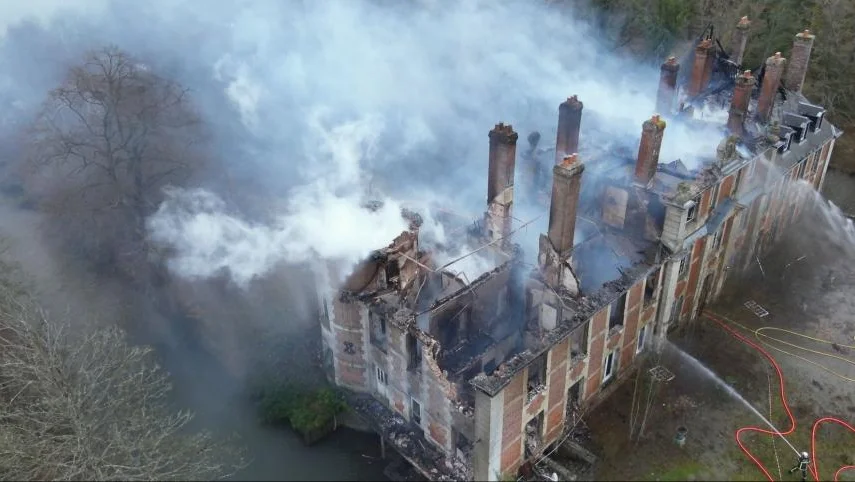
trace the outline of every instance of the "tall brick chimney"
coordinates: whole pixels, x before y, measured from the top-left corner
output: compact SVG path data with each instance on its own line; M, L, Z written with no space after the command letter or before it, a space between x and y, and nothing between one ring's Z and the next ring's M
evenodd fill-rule
M743 16L739 21L733 34L733 39L732 52L731 56L736 65L741 65L743 60L747 42L748 35L751 23L747 16Z
M576 154L572 154L563 158L561 162L553 167L553 184L547 237L558 254L562 256L573 247L577 211L581 187L581 179L584 169L584 165Z
M765 71L762 82L760 95L757 107L757 116L763 122L769 122L774 101L780 85L782 76L786 64L786 60L779 51L765 61Z
M675 56L671 56L660 66L660 81L657 96L657 111L667 115L672 112L676 95L676 86L679 69L680 67Z
M556 145L556 164L561 163L564 157L577 152L579 144L579 136L583 103L574 95L559 105L559 115Z
M657 114L644 122L635 170L635 178L637 182L646 186L656 173L659 160L659 156L666 122Z
M490 145L489 150L488 185L487 189L488 197L488 208L485 218L486 235L493 240L497 240L510 234L512 226L512 215L514 173L515 167L517 134L510 125L499 123L489 133Z
M791 54L786 73L784 84L787 89L796 92L800 92L803 86L808 67L815 36L807 29L795 36Z
M688 95L692 97L696 96L705 90L708 85L711 72L714 50L714 46L711 39L704 39L699 43L695 49L695 55Z
M752 91L755 84L755 80L750 70L747 70L737 77L732 98L727 125L729 131L736 135L742 136L744 133L744 121L747 113Z

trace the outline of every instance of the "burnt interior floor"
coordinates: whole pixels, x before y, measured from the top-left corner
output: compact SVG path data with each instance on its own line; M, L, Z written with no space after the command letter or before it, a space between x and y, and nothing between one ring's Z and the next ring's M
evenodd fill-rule
M760 354L706 319L700 319L673 334L660 355L652 355L639 372L644 375L636 387L633 375L608 399L585 418L599 459L597 480L760 480L764 476L737 446L733 435L738 428L749 425L767 428L763 422L698 369L679 356L671 342L700 360L782 430L787 431L788 423L781 404L776 374ZM855 300L850 295L855 287L855 268L851 252L817 243L815 213L808 212L761 262L763 270L756 264L740 279L732 275L718 302L707 308L753 330L767 325L834 342L837 346L816 342L781 331L764 332L782 340L839 357L822 356L770 341L776 345L855 381L855 351L844 345L855 345ZM855 422L855 382L842 379L817 366L764 346L780 364L785 377L786 391L797 425L795 433L787 439L799 450L810 450L810 432L815 419L832 415L850 423ZM855 436L835 425L824 425L816 438L821 477L830 479L839 466L855 463ZM769 436L747 433L742 438L775 478L799 478L786 474L796 461L794 452L780 439L773 445ZM671 382L656 384L650 396L648 369L656 365L664 366L676 376ZM752 299L770 313L762 319L743 305ZM673 439L679 426L689 429L685 447L679 448ZM636 438L648 400L650 407L641 440ZM843 473L840 480L855 480L853 471ZM631 417L634 390L638 415ZM748 339L757 340L749 330Z

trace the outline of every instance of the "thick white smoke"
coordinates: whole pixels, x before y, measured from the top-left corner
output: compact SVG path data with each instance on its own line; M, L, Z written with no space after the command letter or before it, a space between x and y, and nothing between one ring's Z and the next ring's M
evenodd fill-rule
M39 18L53 20L37 36L22 26L10 26L2 46L0 71L15 87L1 93L7 99L41 99L59 68L85 49L113 43L161 67L192 88L205 116L216 128L216 147L289 200L273 224L252 224L226 214L213 192L174 190L150 223L153 237L176 248L172 267L189 276L206 276L224 269L243 282L262 273L277 261L300 260L309 255L352 261L386 244L405 227L393 200L436 199L476 214L486 208L487 132L497 121L511 123L520 134L522 151L529 131L541 131L544 145L554 141L558 103L574 93L585 103L581 150L606 143L624 144L630 153L637 149L642 123L653 114L659 73L657 65L640 65L601 44L599 32L581 19L574 19L536 0L495 2L487 0L415 2L360 1L186 0L178 4L171 0L112 0L105 9L89 11L70 1L55 15L36 10ZM671 123L665 133L661 163L679 158L691 167L699 157L713 157L720 138L715 128L702 135ZM378 213L361 210L367 183L380 186L389 198ZM595 124L610 138L598 139L585 127ZM42 58L59 53L69 56L47 66ZM515 199L520 210L530 200Z
M199 189L169 189L166 200L149 220L148 225L153 240L171 246L176 251L170 265L176 272L187 277L209 277L226 270L237 283L244 285L253 278L262 275L279 262L302 262L314 259L326 259L352 265L362 260L373 250L384 246L408 227L398 203L387 199L379 209L366 209L365 174L360 165L361 160L372 155L377 137L383 127L376 118L369 117L327 129L318 114L308 121L314 127L316 135L305 156L293 161L305 163L304 175L309 182L290 191L284 212L268 224L251 223L229 214L225 203L213 193Z

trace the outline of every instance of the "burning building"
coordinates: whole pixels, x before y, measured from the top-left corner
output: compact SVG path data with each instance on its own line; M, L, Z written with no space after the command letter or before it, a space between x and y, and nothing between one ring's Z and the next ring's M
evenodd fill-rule
M326 371L335 383L353 394L352 403L396 450L429 478L497 480L538 459L564 440L579 407L596 405L632 370L658 338L697 315L718 293L727 277L762 253L799 214L802 199L790 182L801 179L820 189L836 139L842 133L823 118L826 110L808 101L801 92L814 38L808 30L796 35L789 62L778 52L753 71L740 66L750 21L741 19L733 52L727 53L709 32L686 59L668 58L662 66L655 113L641 125L637 152L602 152L583 159L578 153L584 106L575 96L560 105L555 149L537 149L540 134L528 135L529 149L521 155L525 188L514 191L518 135L510 125L498 124L491 130L486 212L480 221L457 228L455 239L463 245L479 247L443 265L420 243L421 215L404 211L410 228L355 268L342 285L331 291L326 268L317 276ZM659 157L669 125L694 126L713 122L722 140L717 151L691 162ZM514 199L522 194L548 202L548 228L540 237L536 263L529 263L515 240ZM455 263L475 255L485 267L474 280L454 269ZM695 114L712 110L728 112L721 122ZM454 217L441 220L453 229Z

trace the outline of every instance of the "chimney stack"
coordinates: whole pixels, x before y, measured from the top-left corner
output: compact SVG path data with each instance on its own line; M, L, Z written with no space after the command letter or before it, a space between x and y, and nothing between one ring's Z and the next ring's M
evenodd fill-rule
M643 185L647 185L656 173L663 136L666 123L657 113L643 123L643 128L635 170L635 178L637 182Z
M679 69L680 67L675 56L671 56L660 66L660 78L659 89L657 95L657 110L667 115L672 112L676 94L676 86Z
M512 226L512 215L514 174L518 134L513 130L512 126L499 123L489 133L490 144L489 153L488 190L488 210L485 216L485 225L488 237L494 240L509 236Z
M757 108L757 116L763 122L767 122L770 120L772 109L780 84L786 61L779 51L767 59L765 65L765 72L763 78L760 95Z
M801 92L806 75L815 36L807 29L795 36L789 63L787 69L784 84L787 89L796 92Z
M556 145L556 164L561 163L564 157L578 151L581 119L583 104L575 95L568 99L559 106L559 115Z
M727 125L729 131L734 134L740 136L744 135L744 122L748 109L752 91L755 84L755 80L750 71L751 70L747 70L737 77L732 99Z
M584 165L579 158L578 154L574 153L563 158L561 162L553 167L553 184L547 237L559 256L564 256L573 246L577 211L581 187L581 179L584 169Z
M741 66L742 64L747 43L748 34L751 23L747 16L743 16L738 23L733 35L732 57L737 66Z
M714 56L714 46L711 39L704 39L699 43L695 49L695 55L688 96L694 97L700 94L707 88L710 78Z

